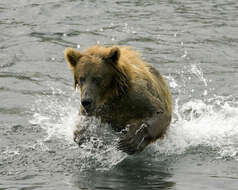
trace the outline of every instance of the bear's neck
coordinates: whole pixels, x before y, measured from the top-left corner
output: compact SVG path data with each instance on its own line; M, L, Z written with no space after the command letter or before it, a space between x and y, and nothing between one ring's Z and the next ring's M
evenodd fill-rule
M112 125L113 128L123 129L126 125L132 121L132 119L139 118L145 118L149 116L152 112L151 108L144 107L142 103L137 103L135 99L130 96L129 93L123 94L125 95L114 97L110 97L103 105L98 107L95 114L96 117L101 118L102 122L108 123Z
M114 125L114 124L119 125L123 125L128 120L129 114L126 114L130 112L126 112L126 103L128 106L129 101L129 97L127 93L123 93L113 97L108 98L106 102L102 105L97 108L95 114L96 117L101 118L102 122L105 122Z

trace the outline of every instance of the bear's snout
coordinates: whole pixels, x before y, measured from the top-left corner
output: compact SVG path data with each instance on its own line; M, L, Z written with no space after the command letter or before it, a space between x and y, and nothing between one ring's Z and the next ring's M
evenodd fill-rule
M91 109L92 105L92 99L83 99L81 102L82 105L86 111L87 112Z

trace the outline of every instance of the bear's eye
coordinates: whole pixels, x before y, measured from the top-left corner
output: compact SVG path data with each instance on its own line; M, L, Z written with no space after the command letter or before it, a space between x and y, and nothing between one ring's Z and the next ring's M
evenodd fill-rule
M92 80L92 82L96 84L96 85L100 85L100 84L102 80L102 78L100 77L93 77Z
M80 77L79 80L80 84L84 83L85 81L85 77Z

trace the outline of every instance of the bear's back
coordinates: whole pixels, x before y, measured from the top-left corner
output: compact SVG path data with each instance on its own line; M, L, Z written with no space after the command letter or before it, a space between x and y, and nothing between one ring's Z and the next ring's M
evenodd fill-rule
M144 62L140 57L139 53L135 51L128 47L120 47L121 52L121 56L119 60L119 64L129 70L129 71L133 85L138 85L145 90L146 90L152 94L155 98L159 98L166 108L170 111L172 111L171 102L171 96L166 83L164 79L158 70L151 65Z

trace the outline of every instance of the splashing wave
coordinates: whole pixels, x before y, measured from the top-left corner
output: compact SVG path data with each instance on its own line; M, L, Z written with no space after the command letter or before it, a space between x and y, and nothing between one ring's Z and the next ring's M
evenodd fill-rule
M238 139L238 108L233 104L238 104L234 100L230 101L223 97L214 97L216 98L210 99L210 103L207 103L201 100L192 100L182 105L176 104L176 111L174 114L178 117L173 122L169 130L165 139L158 141L155 146L156 151L161 153L172 154L181 154L194 147L203 146L211 148L217 151L218 155L223 158L226 157L230 157L238 160L238 153L237 155L238 145L237 146Z
M175 92L176 96L174 106L173 120L166 136L164 139L159 140L148 149L153 154L157 156L164 155L183 154L192 148L197 147L207 147L216 152L217 158L225 158L238 159L238 107L237 109L238 102L236 98L231 96L227 97L204 94L209 87L209 81L204 78L201 68L192 65L189 69L189 77L183 75L178 80L171 76L166 77L171 87ZM73 141L73 130L80 125L88 125L90 140L79 149L79 155L78 159L82 160L80 168L88 168L107 169L116 165L127 157L127 155L117 150L115 146L118 140L118 136L112 131L108 125L102 124L100 120L95 118L86 118L79 115L78 109L80 104L77 93L72 95L68 95L57 89L52 88L52 94L37 99L32 110L33 114L33 118L30 123L38 125L45 130L47 135L43 141L55 138L63 139L65 144L66 143L75 148L77 147ZM204 92L200 92L202 98L198 98L191 93L198 93L195 91L190 91L187 85L194 77L204 84ZM184 100L184 96L189 96L188 100ZM141 154L148 154L148 151L145 151Z

